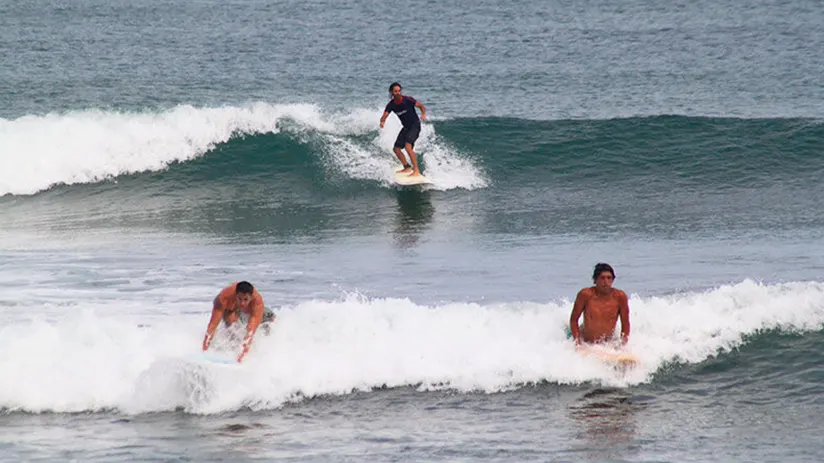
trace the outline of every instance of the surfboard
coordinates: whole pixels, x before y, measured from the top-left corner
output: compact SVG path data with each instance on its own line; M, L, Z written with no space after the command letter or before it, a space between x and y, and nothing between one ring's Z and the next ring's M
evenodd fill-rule
M422 175L410 177L407 173L403 173L395 172L394 177L395 182L399 185L407 186L416 185L420 185L433 184L429 179Z
M232 366L239 365L234 357L228 354L222 353L215 353L207 351L208 352L200 352L188 355L186 359L201 363L206 363L227 366Z
M578 352L585 356L590 356L596 358L601 361L618 367L627 368L636 366L640 360L632 353L621 350L617 350L606 346L584 344L576 348Z

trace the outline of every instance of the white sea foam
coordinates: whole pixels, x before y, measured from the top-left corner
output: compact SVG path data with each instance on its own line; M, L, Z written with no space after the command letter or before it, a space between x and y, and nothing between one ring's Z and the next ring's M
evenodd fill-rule
M259 335L246 362L238 367L201 364L186 359L198 352L208 314L175 315L154 313L156 301L149 301L145 317L136 312L138 303L125 304L120 316L102 315L103 308L68 312L62 317L48 319L40 315L7 323L0 330L0 407L37 412L49 410L65 412L116 409L131 413L184 408L195 413L214 413L246 407L271 409L297 397L338 394L384 386L413 385L423 390L445 388L461 391L499 391L543 381L565 384L591 382L620 386L643 383L667 362L700 362L740 346L743 337L764 329L781 329L802 332L819 330L824 322L824 283L762 285L749 281L703 293L651 298L631 297L633 329L629 349L640 358L640 366L626 374L575 352L563 329L569 314L569 303L513 303L487 306L459 303L427 307L402 299L365 299L354 294L337 301L311 301L279 310L279 318L270 337Z
M400 127L395 117L390 119L385 130L377 131L381 110L357 108L347 113L328 112L315 105L283 105L256 103L241 107L204 108L180 106L164 111L137 113L88 110L38 116L27 116L12 120L0 119L0 194L33 194L59 184L93 183L126 174L163 170L173 163L187 161L201 156L235 136L289 131L297 134L298 141L318 137L325 150L327 168L356 179L375 180L387 186L392 170L398 166L391 151L392 142ZM465 156L437 139L432 125L424 125L418 148L426 153L428 171L438 189L483 187L487 184L479 167L471 164ZM356 141L353 137L371 137L371 142Z

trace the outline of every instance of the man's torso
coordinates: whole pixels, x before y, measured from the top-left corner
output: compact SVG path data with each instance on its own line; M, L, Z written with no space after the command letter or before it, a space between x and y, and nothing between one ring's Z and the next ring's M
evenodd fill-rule
M584 341L591 342L608 341L613 335L619 316L620 305L619 300L620 290L612 289L609 294L599 295L594 288L589 288L585 290L587 297L588 297L583 311L584 325L582 334Z
M420 120L415 109L416 105L416 101L414 98L407 96L403 96L401 103L396 103L394 99L388 103L385 109L386 112L394 112L398 117L404 127L409 127L416 124L420 124Z

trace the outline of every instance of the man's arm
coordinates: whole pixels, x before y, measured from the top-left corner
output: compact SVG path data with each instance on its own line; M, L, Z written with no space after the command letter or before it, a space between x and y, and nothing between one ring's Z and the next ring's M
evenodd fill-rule
M621 324L621 338L622 344L626 344L628 341L630 333L630 319L628 301L627 295L621 290L618 295L619 313Z
M584 310L588 297L585 290L580 290L574 303L569 322L570 331L576 345L580 345L581 343L579 325L578 321Z
M249 352L255 333L262 320L264 312L264 305L262 297L258 296L253 303L252 310L247 325L247 331L242 344L241 352L237 360L239 364Z
M380 120L380 128L384 128L384 124L390 113L387 111L385 111L382 116Z
M210 320L208 324L205 336L203 341L202 350L204 351L208 350L215 331L217 328L223 316L223 308L218 295L213 302L213 308Z
M416 101L416 102L415 106L421 110L421 114L420 118L425 121L426 119L426 109L424 105L419 101Z

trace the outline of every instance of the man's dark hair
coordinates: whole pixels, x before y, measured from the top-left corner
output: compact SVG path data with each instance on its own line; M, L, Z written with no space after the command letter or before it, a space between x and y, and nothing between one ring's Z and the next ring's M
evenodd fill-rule
M236 284L236 293L254 294L254 288L252 284L246 281L242 281Z
M615 279L615 273L613 269L609 264L605 263L599 263L595 265L593 275L593 282L597 279L600 274L606 271L611 272L613 279Z
M389 87L390 94L395 86L399 87L399 89L402 89L402 86L397 82L393 82Z

